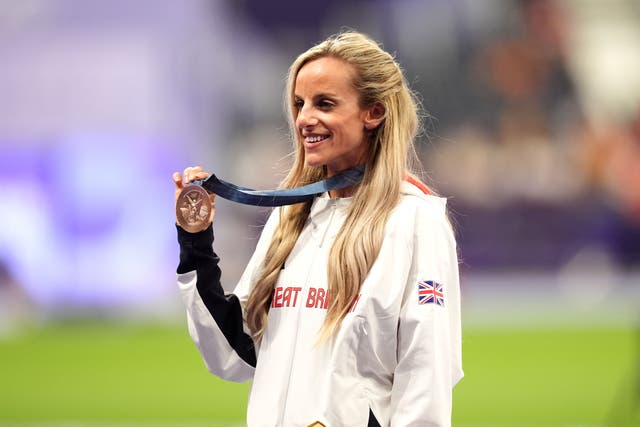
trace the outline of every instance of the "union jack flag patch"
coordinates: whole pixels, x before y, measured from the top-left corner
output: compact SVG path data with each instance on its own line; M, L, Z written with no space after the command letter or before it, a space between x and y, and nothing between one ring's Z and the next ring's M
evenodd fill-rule
M443 285L434 281L420 281L418 284L418 294L419 304L422 305L423 304L434 303L440 306L444 306L444 302Z

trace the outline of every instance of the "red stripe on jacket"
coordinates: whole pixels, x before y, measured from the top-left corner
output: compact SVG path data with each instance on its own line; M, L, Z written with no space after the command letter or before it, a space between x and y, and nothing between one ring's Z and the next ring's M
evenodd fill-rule
M420 190L426 195L430 195L431 193L430 189L423 183L413 176L409 174L405 174L404 180L408 182L416 187Z

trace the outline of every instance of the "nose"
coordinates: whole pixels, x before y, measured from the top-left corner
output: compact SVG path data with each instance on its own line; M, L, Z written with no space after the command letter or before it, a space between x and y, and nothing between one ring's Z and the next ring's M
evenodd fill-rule
M317 125L318 121L314 113L313 108L304 104L298 111L296 119L296 125L298 129L310 128Z

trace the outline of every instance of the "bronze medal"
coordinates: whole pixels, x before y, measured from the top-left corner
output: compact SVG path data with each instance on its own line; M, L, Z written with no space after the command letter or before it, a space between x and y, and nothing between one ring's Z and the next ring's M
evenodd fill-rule
M209 224L210 214L213 208L208 192L201 185L187 185L181 192L178 197L176 204L176 216L178 224L187 232L193 233L205 230Z

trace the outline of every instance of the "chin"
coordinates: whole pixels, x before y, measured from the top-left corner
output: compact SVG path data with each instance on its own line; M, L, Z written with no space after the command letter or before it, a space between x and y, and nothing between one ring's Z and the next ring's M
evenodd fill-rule
M312 167L321 167L325 165L327 163L319 159L314 159L313 157L311 158L306 158L305 161L306 165Z

